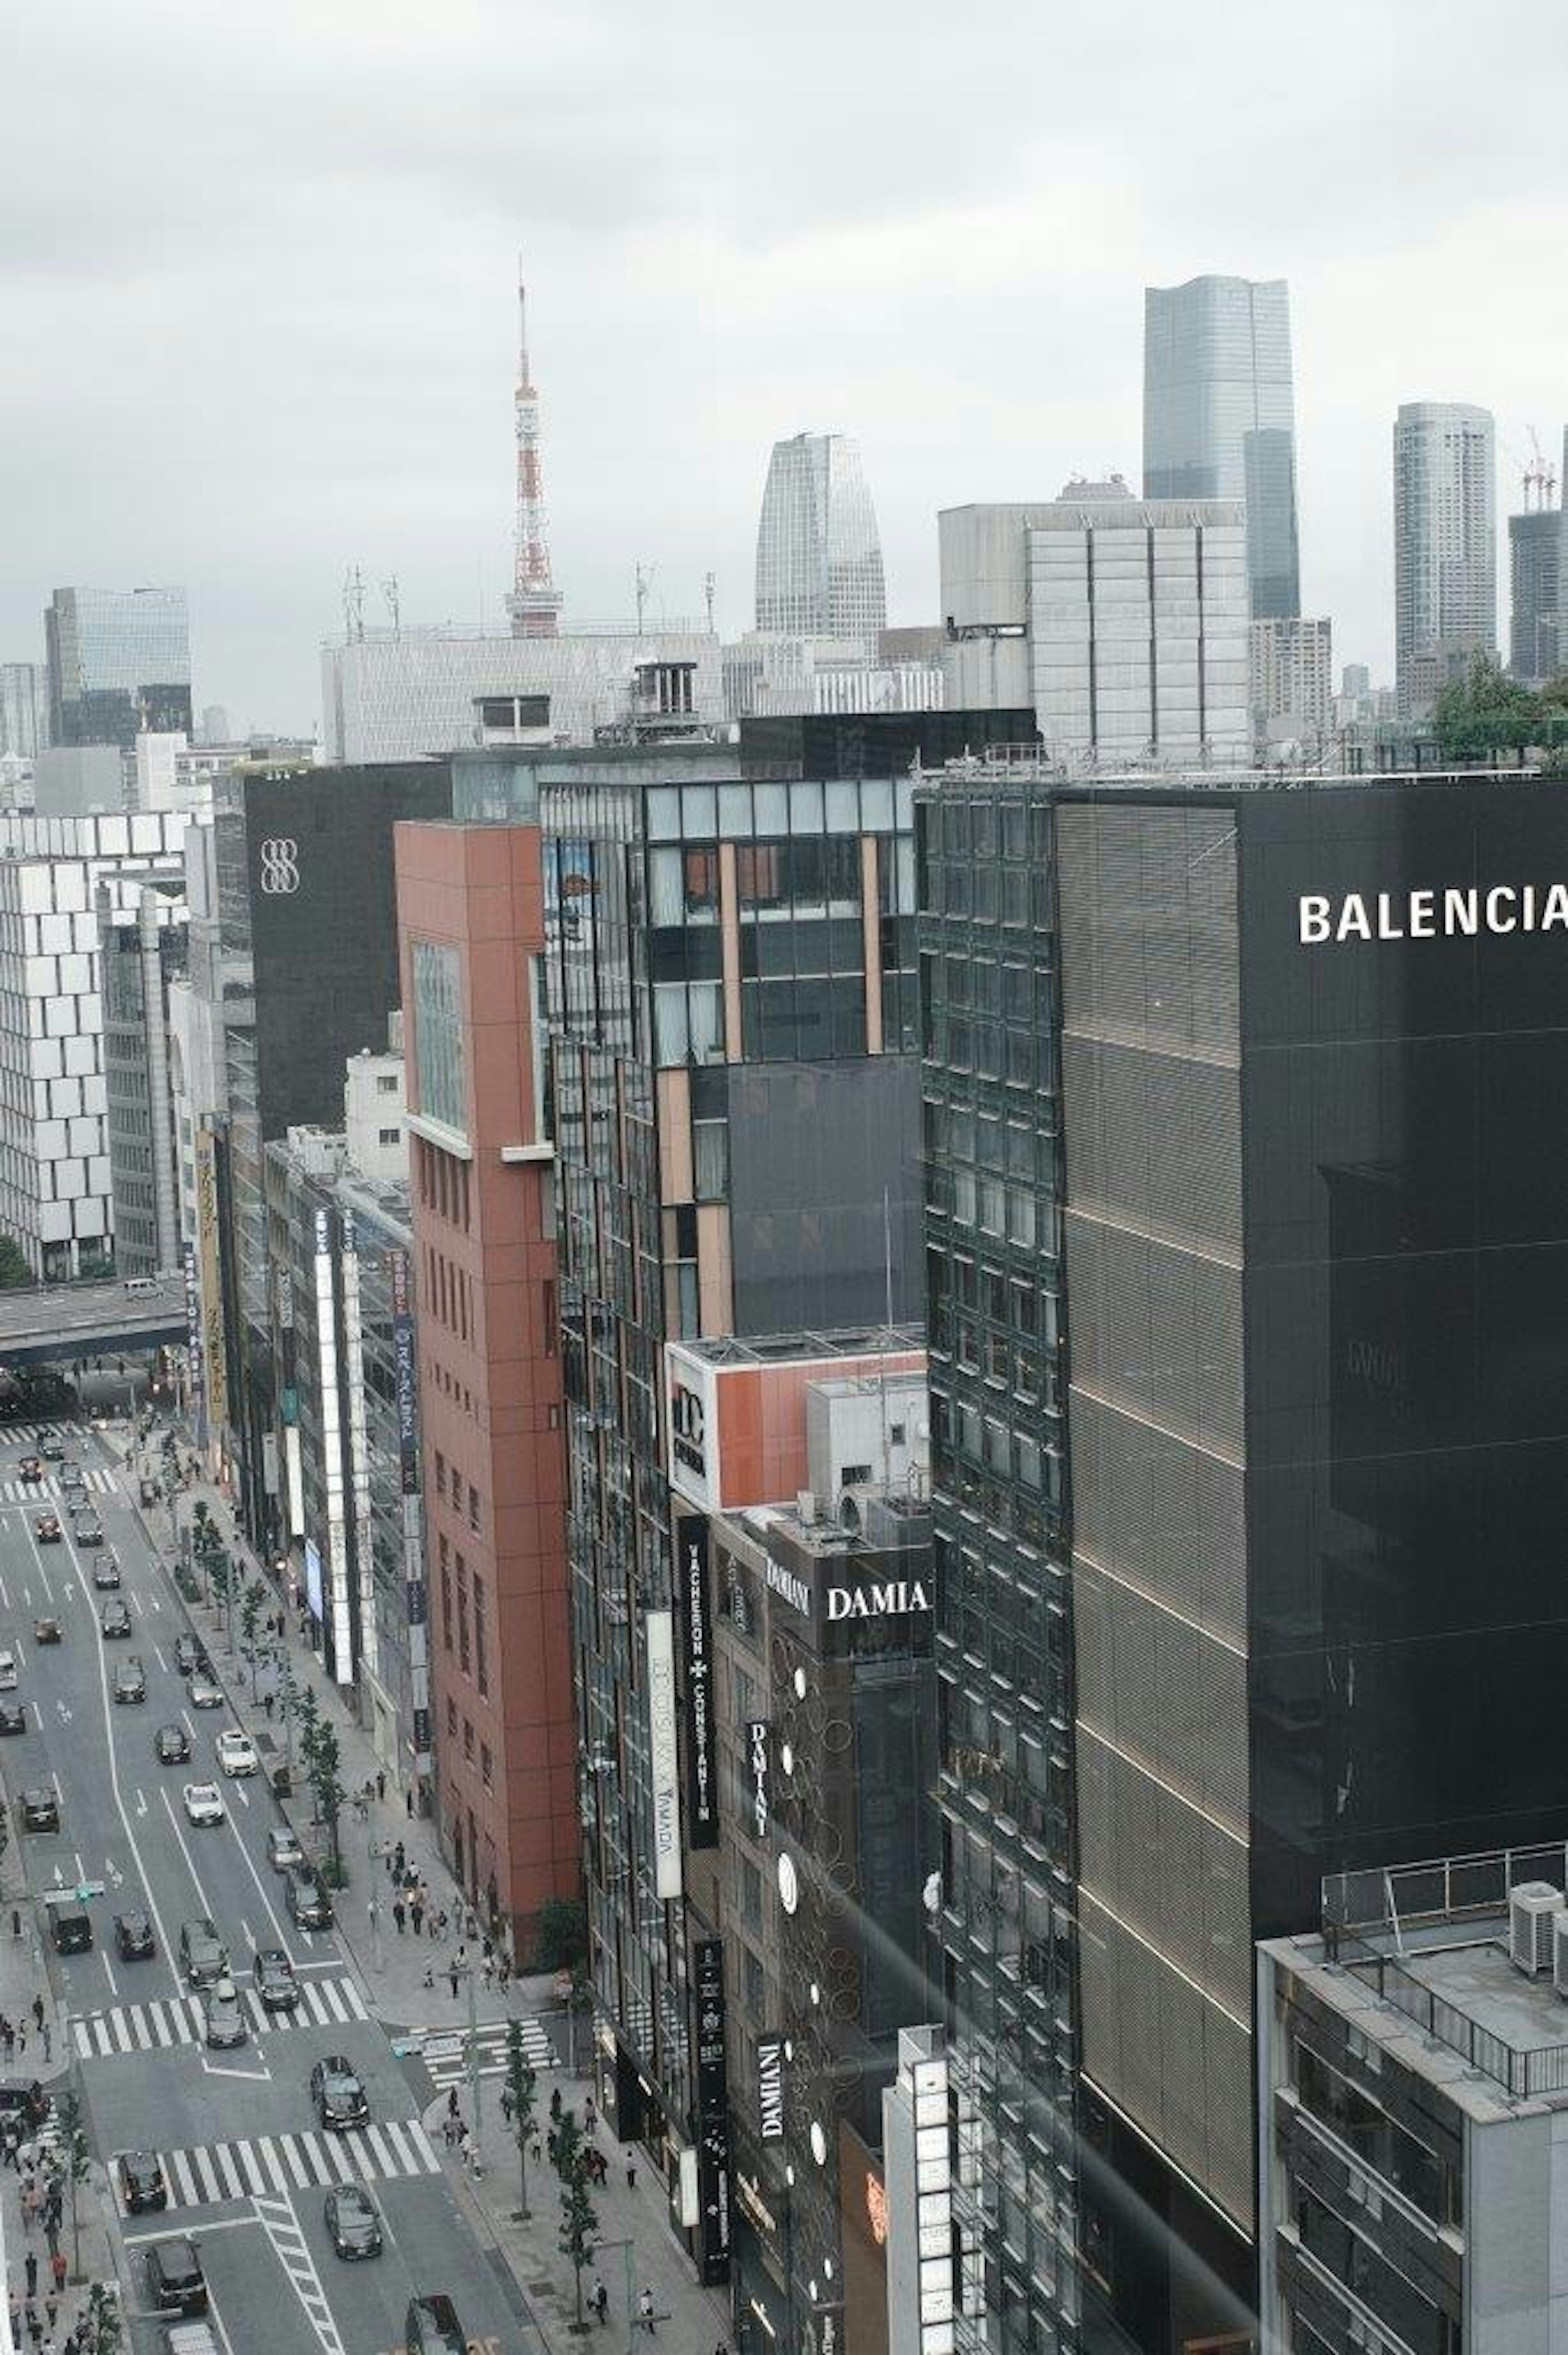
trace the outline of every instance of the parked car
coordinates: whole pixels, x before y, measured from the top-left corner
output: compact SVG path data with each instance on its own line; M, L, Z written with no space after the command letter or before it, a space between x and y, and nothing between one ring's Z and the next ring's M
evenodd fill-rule
M346 2260L372 2258L382 2254L383 2235L380 2216L368 2192L360 2185L352 2182L336 2185L327 2193L324 2204L324 2219L336 2255Z
M61 1625L58 1618L48 1615L40 1615L35 1619L34 1625L35 1643L39 1646L51 1646L59 1644L62 1639Z
M22 1791L21 1806L23 1830L30 1832L59 1832L60 1817L58 1795L52 1785L39 1785Z
M140 1911L129 1911L114 1916L114 1932L116 1947L121 1959L127 1961L152 1958L155 1950L154 1931L148 1916Z
M228 1728L219 1733L214 1745L218 1764L224 1774L231 1778L254 1775L259 1768L258 1753L249 1737L238 1729Z
M316 2062L311 2074L311 2095L322 2128L343 2131L367 2122L370 2114L363 2083L346 2058L333 2054Z
M101 1592L118 1592L122 1583L122 1573L118 1559L111 1550L103 1553L93 1566L93 1583L95 1590Z
M408 2306L405 2328L406 2355L467 2355L468 2339L450 2297L439 2292L417 2296Z
M194 1826L210 1826L222 1824L225 1819L225 1807L218 1786L213 1783L188 1782L183 1787L183 1803L187 1818Z
M117 1600L105 1605L101 1614L101 1631L105 1639L128 1638L132 1631L132 1620L128 1605L122 1601Z
M297 1836L289 1826L275 1826L269 1828L267 1835L267 1857L272 1870L282 1872L307 1862L305 1852Z
M171 1721L159 1727L155 1738L155 1753L158 1763L165 1765L187 1763L191 1755L190 1737L183 1725Z
M118 1665L113 1678L112 1695L115 1703L143 1703L146 1696L146 1682L144 1666L139 1656L132 1656Z
M260 1950L255 1956L252 1975L255 1991L262 2006L269 2010L291 2009L299 2002L299 1987L293 1966L286 1953L281 1947Z
M141 2150L119 2154L114 2162L114 2174L121 2204L127 2214L135 2214L165 2209L167 2202L167 2185L157 2156Z
M45 1513L37 1518L34 1524L35 1540L40 1544L51 1544L62 1541L62 1530L58 1517L52 1513Z
M233 2049L247 2042L249 2030L238 1987L231 1977L225 1975L213 1982L204 1995L204 2041L208 2047L215 2049Z
M204 1672L193 1675L188 1687L188 1698L193 1708L203 1710L224 1708L226 1698L221 1688Z
M150 2304L158 2313L204 2313L207 2307L207 2289L199 2255L192 2241L183 2237L154 2243L146 2258L146 2279Z
M0 1736L24 1733L27 1731L26 1705L19 1701L0 1700Z
M181 1969L188 1984L197 1989L228 1972L228 1957L210 1917L204 1915L188 1919L182 1923L179 1944Z
M291 1914L297 1926L310 1930L325 1929L334 1919L331 1900L317 1872L308 1864L292 1866L288 1876L288 1893Z

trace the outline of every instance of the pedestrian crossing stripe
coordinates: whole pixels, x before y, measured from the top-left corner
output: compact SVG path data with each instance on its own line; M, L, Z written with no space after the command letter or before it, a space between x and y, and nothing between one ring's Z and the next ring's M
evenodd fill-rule
M122 2007L76 2018L73 2026L77 2054L85 2061L205 2041L205 2016L200 1998L192 1994ZM346 1976L298 1981L300 2001L291 2009L267 2009L250 1987L242 1986L237 1990L251 2033L259 2036L296 2026L336 2026L365 2019L369 2016L356 1984Z
M504 2075L507 2066L507 2022L487 2024L476 2031L474 2041L478 2049L478 2074L483 2076ZM443 2051L440 2057L425 2060L424 2064L433 2083L441 2090L466 2082L471 2073L466 2031L453 2031L462 2037L462 2050ZM522 2030L524 2055L535 2070L557 2068L558 2061L548 2034L535 2019L524 2017L517 2021Z
M15 1478L0 1482L0 1500L9 1504L47 1504L52 1507L80 1497L81 1490L65 1491L57 1478L51 1476L37 1482L24 1482ZM94 1467L84 1474L86 1489L90 1495L113 1496L119 1493L113 1473Z
M267 2136L156 2152L173 2207L197 2207L270 2197L291 2198L297 2192L341 2182L393 2179L440 2172L440 2161L421 2124L414 2117L378 2122L335 2134L313 2131Z

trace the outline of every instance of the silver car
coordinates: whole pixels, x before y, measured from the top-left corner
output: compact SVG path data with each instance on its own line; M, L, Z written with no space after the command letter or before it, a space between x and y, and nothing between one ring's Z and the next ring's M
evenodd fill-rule
M225 1974L213 1982L203 1997L205 2043L212 2049L230 2049L245 2044L249 2031L238 1988L232 1977Z

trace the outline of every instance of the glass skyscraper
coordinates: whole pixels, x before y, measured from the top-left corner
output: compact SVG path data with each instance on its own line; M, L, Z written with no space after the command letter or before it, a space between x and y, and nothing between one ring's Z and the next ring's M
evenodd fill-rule
M1418 401L1401 404L1393 429L1396 682L1402 717L1421 717L1447 679L1466 669L1476 653L1494 651L1497 639L1497 559L1494 421L1489 410L1469 404Z
M186 597L184 589L149 587L126 591L81 588L58 588L44 613L48 666L51 741L58 745L115 744L129 751L140 732L191 734L192 711Z
M846 436L801 434L774 445L759 521L756 569L756 624L758 631L858 639L873 655L887 619L885 576L874 509L857 443Z
M1248 571L1252 619L1292 617L1300 613L1293 388L1287 284L1283 281L1257 282L1206 274L1177 287L1145 290L1144 496L1150 499L1238 497L1246 501Z

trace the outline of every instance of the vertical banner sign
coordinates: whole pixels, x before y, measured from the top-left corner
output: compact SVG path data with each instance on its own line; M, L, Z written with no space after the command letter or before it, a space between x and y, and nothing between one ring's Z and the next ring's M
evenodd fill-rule
M719 1839L713 1678L712 1630L709 1605L708 1523L700 1516L681 1517L676 1529L678 1573L676 1595L685 1678L686 1788L686 1838L693 1850L715 1849Z
M190 1394L197 1408L199 1432L205 1439L207 1424L207 1399L204 1360L201 1296L195 1242L186 1241L184 1252L184 1279L190 1377Z
M728 2278L731 2237L727 2077L726 2048L726 2001L722 1940L706 1939L696 1942L694 1956L696 2010L696 2082L700 2206L700 2264L703 2282L710 2286Z
M389 1253L398 1440L402 1494L408 1496L418 1493L419 1487L416 1364L416 1327L411 1305L408 1254L399 1250Z
M227 1349L220 1261L220 1231L216 1138L205 1126L196 1133L196 1150L197 1247L199 1251L199 1300L204 1329L203 1355L209 1437L216 1438L227 1428L229 1412L227 1368Z
M769 1770L769 1723L765 1721L751 1721L746 1724L746 1785L748 1799L748 1828L759 1845L767 1844L770 1822Z
M757 2041L759 2137L762 2141L781 2140L784 2136L784 2037L779 2033L759 2035Z
M665 1608L646 1613L645 1631L656 1892L660 1899L678 1898L683 1893L675 1678L672 1612Z

